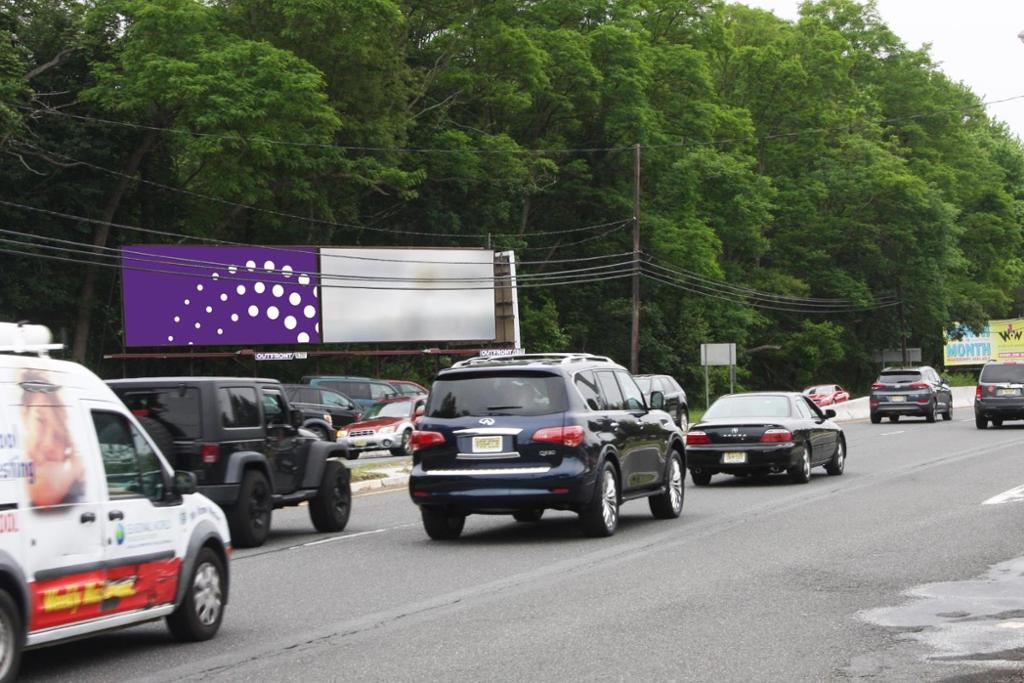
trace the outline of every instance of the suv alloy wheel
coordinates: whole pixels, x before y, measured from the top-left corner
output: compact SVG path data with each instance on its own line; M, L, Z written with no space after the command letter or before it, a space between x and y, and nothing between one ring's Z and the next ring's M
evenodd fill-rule
M600 473L592 502L580 512L580 522L585 535L593 537L606 537L614 534L618 524L619 516L618 482L616 470L610 462L605 462Z

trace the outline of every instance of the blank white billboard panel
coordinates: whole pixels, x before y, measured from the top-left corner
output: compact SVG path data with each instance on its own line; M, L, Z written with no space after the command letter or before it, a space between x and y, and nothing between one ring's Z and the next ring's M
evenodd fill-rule
M324 343L371 342L463 341L491 340L495 338L494 256L492 250L442 249L320 248L322 339Z

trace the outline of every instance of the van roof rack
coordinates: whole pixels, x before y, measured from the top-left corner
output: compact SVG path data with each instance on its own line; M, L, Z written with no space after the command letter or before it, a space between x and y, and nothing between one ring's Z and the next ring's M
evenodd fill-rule
M564 365L569 363L590 362L613 362L610 358L587 353L523 353L511 355L495 357L477 356L457 362L451 366L455 368L460 368L487 365L502 365L516 363L520 363L524 361L548 361L554 364Z
M43 325L31 325L23 321L15 323L0 323L0 353L29 354L48 355L49 351L63 349L63 344L53 344L50 329Z

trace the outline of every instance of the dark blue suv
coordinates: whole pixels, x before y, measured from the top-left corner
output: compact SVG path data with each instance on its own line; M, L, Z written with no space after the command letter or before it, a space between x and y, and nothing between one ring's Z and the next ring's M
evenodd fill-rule
M631 374L608 358L586 354L526 354L499 359L475 358L460 362L436 376L423 414L413 435L413 468L410 479L410 495L420 508L426 533L433 539L455 539L461 534L467 514L510 514L520 522L538 522L546 508L578 512L583 532L592 536L610 536L617 528L621 501L646 497L656 518L678 518L682 509L685 466L684 435L662 408L663 395L654 391L650 408Z

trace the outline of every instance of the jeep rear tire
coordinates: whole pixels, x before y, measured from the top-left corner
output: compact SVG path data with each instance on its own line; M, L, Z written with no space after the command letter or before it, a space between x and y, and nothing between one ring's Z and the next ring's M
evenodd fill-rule
M348 468L340 462L332 460L326 462L323 476L318 493L309 503L309 514L314 527L321 532L340 532L345 528L349 519L351 508L351 498L350 475Z
M223 563L217 553L207 546L198 553L193 570L187 579L184 598L175 611L166 618L167 626L175 638L182 641L203 641L212 638L220 628L224 612L226 583Z
M21 621L20 613L12 597L4 590L0 589L0 683L9 683L17 679L22 649L24 644L25 635Z
M168 428L157 419L150 417L139 417L138 421L145 430L164 457L173 467L176 459L174 453L174 439L172 434Z
M229 510L227 515L233 544L237 547L254 547L262 545L268 536L271 524L272 502L272 492L269 481L263 473L255 469L250 469L245 471L240 487L238 501Z

